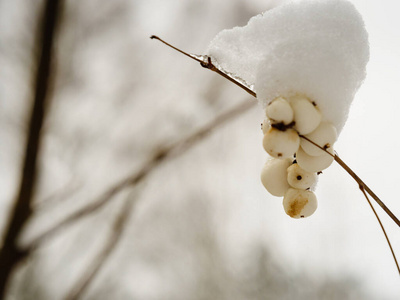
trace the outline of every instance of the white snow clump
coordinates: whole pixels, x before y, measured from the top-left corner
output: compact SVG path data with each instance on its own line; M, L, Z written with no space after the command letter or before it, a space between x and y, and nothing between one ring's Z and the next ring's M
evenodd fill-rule
M346 120L351 102L355 94L365 77L366 66L369 56L368 36L361 16L352 4L346 0L304 0L287 3L251 18L246 26L221 31L210 44L207 52L215 64L232 75L243 80L250 86L254 86L257 97L264 107L278 96L289 97L298 94L305 96L317 104L323 116L323 120L331 122L336 128L339 135Z
M243 81L254 90L266 113L266 118L262 125L264 150L272 157L264 166L261 173L261 180L265 188L274 196L283 196L283 206L286 213L293 218L305 218L313 214L317 207L317 199L313 191L317 181L317 174L330 166L334 159L334 144L346 121L350 105L366 74L366 67L369 57L368 37L362 18L353 5L346 0L304 0L285 4L260 15L253 17L246 26L221 31L209 45L208 53L214 64L225 72Z

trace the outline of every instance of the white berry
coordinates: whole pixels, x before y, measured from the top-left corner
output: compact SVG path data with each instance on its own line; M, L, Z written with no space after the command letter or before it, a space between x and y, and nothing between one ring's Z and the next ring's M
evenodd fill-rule
M283 200L283 204L286 214L293 218L305 218L311 216L316 210L318 205L316 196L313 192L309 191L290 188L286 193Z
M321 124L312 132L304 136L306 137L321 147L327 149L331 148L336 141L337 137L337 131L335 127L329 122L321 122ZM304 151L309 155L314 156L318 156L324 154L325 152L305 139L301 138L301 146Z
M303 135L310 133L316 129L319 125L321 121L322 117L320 112L306 97L297 96L290 99L292 100L290 101L294 114L295 127L298 132Z
M287 125L293 122L293 119L294 115L293 110L289 103L284 98L280 97L271 102L267 107L266 110L266 116L274 123L283 123Z
M275 196L284 196L286 192L290 187L287 181L287 169L290 165L292 160L288 158L289 159L271 159L267 161L263 168L261 172L261 181L262 183L269 193Z
M287 180L290 186L297 189L301 189L305 190L310 188L315 185L315 184L317 180L317 174L314 172L310 172L306 171L300 167L297 163L293 163L287 170Z
M311 156L309 155L300 147L296 153L296 160L299 166L303 169L309 172L316 172L321 171L329 167L332 163L334 159L332 156L327 153L317 156ZM333 149L332 147L328 149L328 151L333 154Z
M292 129L288 129L284 131L279 130L273 127L271 127L268 132L264 135L263 144L265 151L273 157L280 158L291 158L298 149L300 144L300 138L297 132Z
M261 125L261 128L264 135L269 131L270 127L269 121L266 117Z

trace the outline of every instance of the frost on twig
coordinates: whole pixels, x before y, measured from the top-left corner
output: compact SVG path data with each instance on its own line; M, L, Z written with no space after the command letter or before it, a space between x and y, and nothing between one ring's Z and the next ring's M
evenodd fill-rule
M250 85L244 80L232 73L223 69L217 62L212 60L211 56L206 55L202 55L190 54L170 44L157 36L153 35L149 38L158 40L169 47L199 62L201 66L217 73L223 77L227 79L243 89L251 95L255 97L256 95L253 89L253 85Z

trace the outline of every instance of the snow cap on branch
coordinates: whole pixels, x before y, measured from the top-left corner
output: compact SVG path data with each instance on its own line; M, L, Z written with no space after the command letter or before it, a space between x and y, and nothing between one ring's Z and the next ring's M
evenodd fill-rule
M208 53L213 59L217 66L236 77L242 79L250 86L254 86L257 97L264 107L278 96L288 97L298 94L306 96L317 104L325 120L333 123L339 134L346 120L351 102L355 94L365 77L366 66L369 56L368 36L361 16L352 4L346 0L304 0L288 3L251 18L247 25L220 32L209 45Z

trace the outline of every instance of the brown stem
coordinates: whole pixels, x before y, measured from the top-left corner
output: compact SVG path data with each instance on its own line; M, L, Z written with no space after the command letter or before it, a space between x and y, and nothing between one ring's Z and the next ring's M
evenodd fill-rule
M194 60L198 61L201 65L201 66L217 73L233 83L243 89L248 93L253 96L256 97L256 93L253 91L247 86L235 78L227 74L226 72L222 71L213 64L211 60L211 57L204 55L198 55L190 54L181 50L181 49L177 48L158 37L158 36L153 35L149 38L154 39L156 39L160 41L169 47L189 57Z
M363 186L360 185L359 187L365 197L373 212L378 221L381 228L383 232L389 247L396 265L399 274L400 276L400 268L395 254L391 244L388 236L380 219L371 202L369 199L369 198L365 191Z
M35 79L35 91L32 110L30 115L29 128L25 150L23 166L18 193L14 201L10 216L11 216L5 230L5 236L2 247L0 251L0 299L4 298L6 293L7 283L14 269L18 263L26 254L18 249L16 242L19 235L26 221L31 214L31 203L35 190L37 175L37 166L38 154L41 142L41 130L45 116L46 102L49 94L50 78L50 72L52 60L52 53L54 34L59 8L59 0L47 0L44 5L44 12L40 27L38 43L39 47L38 67Z
M400 222L398 219L390 210L379 198L361 179L341 158L336 154L331 153L308 138L302 135L300 135L300 137L306 140L327 153L327 154L331 155L338 164L358 183L360 187L361 187L367 191L370 195L381 207L395 223L399 226L400 226Z

